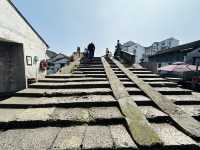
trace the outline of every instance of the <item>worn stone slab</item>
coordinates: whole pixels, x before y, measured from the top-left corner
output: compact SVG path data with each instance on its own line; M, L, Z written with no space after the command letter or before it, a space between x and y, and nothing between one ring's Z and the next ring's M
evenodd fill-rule
M191 94L191 90L184 89L180 88L170 87L150 87L152 88L156 90L156 91L161 93L164 94ZM142 90L138 89L140 88L130 87L125 88L130 92L142 92Z
M160 78L160 76L155 74L135 74L140 78Z
M38 98L34 97L12 97L10 98L9 98L5 100L0 102L0 106L2 107L6 105L13 105L13 106L17 105L15 106L20 105L31 105L29 106L36 105L50 104L54 104L58 103L56 98L52 97L53 98L43 97L36 97Z
M104 68L82 68L78 67L75 71L104 71Z
M88 77L99 78L106 78L106 75L104 74L84 74Z
M133 95L131 96L133 100L137 102L138 101L151 101L147 96L141 95Z
M57 108L53 113L51 119L55 121L58 120L66 121L81 122L88 122L90 121L90 117L88 109L80 108L67 108L69 109L63 108Z
M135 68L133 65L132 67L128 67L126 68L132 71L148 71L148 69L144 68Z
M62 89L77 88L100 88L100 87L104 88L108 88L109 86L109 82L107 81L88 81L84 82L78 82L62 83L48 83L40 82L29 85L30 88L39 88L54 89Z
M143 81L148 82L155 82L164 81L168 81L166 79L162 78L142 78Z
M161 81L157 82L146 82L153 87L173 87L177 86L177 84L172 82L165 81L159 82ZM133 86L131 87L136 86L136 84L130 81L128 82L129 81L125 81L122 83L126 86Z
M44 96L48 97L69 95L75 95L73 96L81 95L96 94L100 94L98 95L106 94L104 95L112 93L111 89L109 88L100 88L84 89L37 89L29 88L27 89L26 89L16 93L15 96Z
M129 70L127 69L121 64L118 61L114 60L113 60L117 65L129 78L130 79L137 84L138 87L153 101L160 109L171 117L182 130L184 132L188 135L194 138L199 139L200 137L200 122L199 122L192 117L186 112L182 109L174 104L171 100L166 97L158 92L155 88L153 88L149 85L139 78ZM176 91L176 95L178 93L179 89ZM175 88L170 88L173 89Z
M200 99L197 97L193 95L166 95L166 97L170 99L175 103L177 104L182 103L186 103L190 104L195 103L200 103Z
M84 136L85 131L87 126L83 125L84 126L76 126L64 128L62 128L55 141L52 147L52 150L70 150L75 149L73 150L77 149L75 150L81 149L81 147Z
M17 115L16 116L16 120L19 121L46 121L50 119L55 109L56 108L30 108L28 109L27 109L21 113Z
M2 125L6 125L13 122L18 123L23 123L30 122L35 123L39 121L39 122L43 122L48 125L50 123L55 123L61 121L64 123L89 123L98 121L102 121L102 123L108 122L117 121L120 123L119 120L124 120L124 118L120 111L117 107L101 107L81 108L56 108L49 107L45 108L38 108L18 109L12 108L11 110L10 108L4 109L0 109L0 112L5 113L4 117L7 116L6 118L0 117L0 123L2 123ZM31 124L34 125L35 127L35 124Z
M169 116L156 108L152 106L140 106L141 111L143 112L146 117L146 118L151 119L157 119L158 118L159 119L163 117L167 117Z
M158 133L160 137L163 141L165 146L176 147L176 148L181 147L183 147L185 145L189 145L192 150L192 147L196 147L197 143L192 139L191 138L180 131L173 126L165 123L163 124L157 124L153 123L152 126L157 133Z
M80 64L78 68L103 68L103 65L101 64L99 65L95 64L97 65L92 65L92 64L85 66L87 65L84 65Z
M200 116L200 105L181 105L183 106L179 106L185 111L187 112L192 116L196 116L194 117Z
M133 99L130 97L128 92L119 79L113 71L110 66L104 58L102 58L102 60L106 73L115 97L118 100L120 108L122 112L126 117L127 123L133 138L139 145L148 147L150 146L159 144L160 146L162 143L162 142L158 136L150 126L144 115L142 113L138 107L135 103Z
M89 122L94 121L105 120L103 121L109 120L111 121L117 119L123 119L123 117L121 113L117 107L94 107L90 108L56 108L53 114L51 119L55 120L53 121L60 120L65 121L82 122Z
M75 78L63 79L57 78L59 79L55 78L47 78L38 80L38 82L47 82L54 83L58 82L59 83L71 82L75 82L90 81L105 81L108 79L104 78L92 78L87 77L85 78Z
M138 74L152 74L152 72L150 71L142 70L144 71L137 70L136 71L132 71L133 73Z
M5 106L22 106L37 106L50 105L65 104L73 104L73 105L77 104L77 105L85 103L87 104L90 103L105 103L103 104L109 103L107 104L116 102L116 100L110 95L87 95L85 96L77 96L57 97L43 97L39 98L31 97L12 97L7 99L0 102L0 108L2 105L2 109ZM190 95L165 95L174 102L177 103L192 103L196 102L195 103L199 102L200 104L200 98L199 100L196 96ZM136 103L145 102L151 102L153 103L149 98L143 95L133 95L135 96L131 96Z
M112 105L117 101L112 97L114 96L108 95L86 95L84 96L73 96L63 97L59 97L55 98L57 101L57 103L64 104L69 104L69 105L71 104L76 105L74 104L81 105L85 105L85 106L90 104L90 106L92 106L98 104L98 106L101 105L111 105L112 103Z
M117 101L110 95L88 95L84 96L76 96L58 97L37 97L39 98L31 97L12 97L6 100L0 102L0 107L11 106L20 107L35 106L55 106L60 105L75 106L81 106L79 105L85 106L89 104L92 106L97 104L102 106L103 105L110 105L115 103Z
M74 74L81 74L79 73L88 74L105 74L105 71L100 71L96 70L94 71L74 71Z
M190 93L191 95L191 90L184 89L177 87L155 87L154 89L160 92L163 91L170 91L181 92Z
M126 129L123 125L112 125L114 126L110 126L111 133L116 150L117 149L127 149L125 148L129 149L127 148L132 149L137 149L137 147L135 143L134 142Z
M102 68L77 68L76 71L104 71L104 70L103 66ZM120 71L120 69L116 68L112 69L115 71Z
M200 105L200 98L199 100L196 96L190 95L165 95L166 97L176 104L190 104L190 105L194 103L197 104L195 103L199 103ZM153 103L154 102L147 97L148 96L140 95L132 95L131 97L134 99L136 103L145 102L149 102Z
M120 111L117 107L92 107L94 108L90 108L89 111L91 117L95 120L111 119L122 119L123 117Z
M26 129L9 130L1 133L0 136L0 149L3 150L23 150L21 149L28 150L45 150L51 147L51 146L57 135L60 130L60 128L47 127L47 128Z
M52 75L47 75L44 77L49 78L74 78L87 77L83 74L54 74Z
M113 148L113 141L110 130L109 126L88 126L85 133L85 137L84 137L82 145L83 145L83 149L109 149Z
M16 115L21 113L26 110L24 109L7 109L1 108L0 111L0 123L7 123L13 121L17 120L16 119Z

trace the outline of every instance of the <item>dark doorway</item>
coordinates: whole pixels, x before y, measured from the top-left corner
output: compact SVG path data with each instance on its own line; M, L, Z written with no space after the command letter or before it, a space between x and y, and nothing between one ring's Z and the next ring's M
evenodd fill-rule
M24 59L23 46L24 45L15 43L7 42L0 42L0 95L3 96L12 94L12 93L20 90L25 88L26 86L25 68L24 63Z

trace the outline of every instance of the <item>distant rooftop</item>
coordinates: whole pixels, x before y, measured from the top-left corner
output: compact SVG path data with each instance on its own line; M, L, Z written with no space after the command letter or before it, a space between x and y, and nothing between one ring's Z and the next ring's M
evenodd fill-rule
M199 47L200 47L200 40L196 41L188 43L181 45L171 48L159 51L155 54L149 57L155 57L153 56L161 55L167 53L171 53L180 51L179 52L187 51L191 51Z

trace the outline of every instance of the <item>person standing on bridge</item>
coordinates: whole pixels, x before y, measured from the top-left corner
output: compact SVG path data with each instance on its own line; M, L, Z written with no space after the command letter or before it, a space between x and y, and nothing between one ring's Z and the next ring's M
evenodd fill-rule
M94 56L95 49L95 45L91 42L88 46L88 57L89 61L93 61L92 60Z

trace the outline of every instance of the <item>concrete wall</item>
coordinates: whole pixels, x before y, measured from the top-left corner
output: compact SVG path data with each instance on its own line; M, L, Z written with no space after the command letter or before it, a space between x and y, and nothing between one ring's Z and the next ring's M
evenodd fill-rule
M26 82L25 76L24 59L23 49L22 45L18 44L8 43L4 42L0 42L0 93L11 93L22 89L25 88Z
M145 62L141 63L142 68L143 67L146 68L154 73L158 73L158 64L155 62Z
M36 55L39 59L39 61L31 66L29 66L25 65L25 72L26 78L31 78L42 77L47 72L41 72L39 69L39 62L44 59L46 59L46 54L47 46L43 42L33 31L17 12L10 4L7 0L0 0L0 40L3 41L3 40L16 42L17 43L21 43L23 44L24 52L24 61L26 65L26 56L32 56L32 60Z
M130 55L129 53L121 51L121 55L120 58L125 62L123 63L130 64L134 64L136 62L135 59L135 55Z

